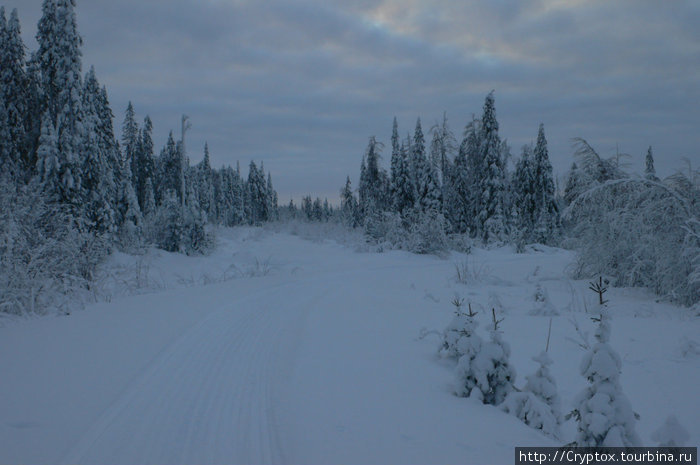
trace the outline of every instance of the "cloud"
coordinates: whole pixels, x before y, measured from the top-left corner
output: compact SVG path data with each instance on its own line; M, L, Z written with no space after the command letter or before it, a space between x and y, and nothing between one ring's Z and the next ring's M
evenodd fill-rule
M446 110L457 135L473 114L479 115L485 94L494 88L502 136L507 137L516 155L519 147L535 138L538 122L544 122L556 171L563 172L571 162L570 138L584 136L605 155L618 147L635 155L639 171L647 145L654 144L659 173L668 174L680 165L680 156L697 157L700 91L697 85L700 75L700 7L691 1L657 2L650 0L602 1L542 0L530 2L503 0L484 2L473 0L364 0L352 3L341 0L183 0L119 1L78 1L78 26L83 36L85 69L94 63L100 80L107 85L119 128L127 102L133 101L139 115L153 118L157 145L163 144L169 130L179 128L180 113L188 113L194 126L187 138L190 157L197 162L205 141L209 142L214 165L264 159L282 198L307 192L335 198L347 174L356 180L361 157L370 134L388 141L393 116L397 115L402 133L412 129L419 115L427 127ZM40 1L8 0L5 7L18 7L28 47L35 49L33 36L40 11Z

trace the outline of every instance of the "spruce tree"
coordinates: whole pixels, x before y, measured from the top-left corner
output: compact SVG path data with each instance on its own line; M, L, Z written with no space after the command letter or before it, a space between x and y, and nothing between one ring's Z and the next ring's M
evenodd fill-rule
M85 131L85 138L82 150L84 154L82 169L82 193L85 219L91 230L98 233L112 232L115 226L114 195L115 190L114 181L115 177L110 164L109 146L103 145L106 135L102 134L103 128L101 117L102 105L102 93L93 68L92 67L86 76L83 94L83 101L84 119L82 123Z
M78 32L75 14L75 0L56 0L55 36L47 39L56 41L51 45L56 48L55 81L56 101L51 103L55 104L59 155L61 156L60 183L63 201L69 205L75 215L80 208L81 164L83 155L81 151L85 137L82 121L84 117L81 98L82 92L82 53L80 49L83 41Z
M123 151L123 158L130 170L132 181L136 187L139 185L139 179L138 160L136 154L139 142L139 128L135 118L135 114L133 106L131 102L129 102L125 113L125 117L122 126L121 146Z
M463 389L463 394L479 400L485 404L500 405L512 391L516 375L514 368L510 364L509 360L510 352L510 346L502 339L502 334L498 327L501 320L496 320L495 311L492 309L493 322L490 331L490 340L483 343L479 351L469 360L463 360L464 356L460 359L458 368L462 368L461 373L468 373L469 377L462 375L464 380ZM464 371L466 361L469 371Z
M266 182L266 179L264 167L264 163L261 161L260 165L260 169L258 171L258 176L257 183L260 194L259 195L260 208L261 214L260 221L265 222L269 220L271 213L269 209L270 205L270 196L271 194L268 190L268 186Z
M656 171L654 165L654 160L652 152L652 148L653 147L649 146L645 159L645 177L650 180L655 181L659 181L656 175Z
M536 169L533 165L534 163L531 145L527 145L522 147L522 154L516 165L513 181L513 186L517 216L517 226L519 239L524 243L528 243L533 240L536 218L538 212L536 198Z
M17 165L15 161L11 146L10 131L7 112L4 102L0 99L0 175L7 175L7 179L14 179L17 169Z
M552 361L547 352L542 352L532 359L540 366L534 374L526 376L527 382L522 390L511 392L500 407L506 412L512 414L531 427L540 430L545 434L555 438L559 436L559 427L562 421L561 404L556 383L549 369Z
M81 148L84 144L82 97L82 53L80 49L82 40L77 30L74 0L45 0L42 6L42 14L37 33L39 48L34 58L41 76L40 80L43 99L43 108L55 129L59 162L56 178L50 182L58 188L58 200L67 205L75 218L80 210L81 157Z
M533 231L535 235L534 239L539 242L550 245L556 243L560 228L560 218L559 209L555 197L555 188L552 168L548 154L547 143L544 132L544 125L540 124L536 143L533 155L533 170L534 184L533 197L535 208L533 220L534 227Z
M360 224L357 201L353 193L350 179L348 175L344 188L341 191L341 213L343 222L347 225L354 228L359 226Z
M150 117L146 116L141 130L135 155L135 171L136 175L134 184L139 204L143 211L147 196L152 195L153 186L149 189L146 185L146 180L151 179L151 183L155 174L155 164L153 148L152 134L153 126Z
M415 208L420 212L427 212L436 213L441 211L441 196L437 172L428 159L425 152L425 143L420 121L420 117L416 124L416 128L414 132L412 159L412 163L414 176L414 184L416 187L416 195Z
M480 230L480 226L479 217L483 207L484 197L481 186L481 182L485 177L485 170L484 161L479 152L481 144L481 121L475 118L465 127L465 135L460 148L460 152L463 152L466 162L466 169L459 186L460 198L468 212L464 220L465 220L471 236L476 238Z
M231 202L233 214L233 224L244 224L246 216L245 205L245 199L246 197L245 192L246 188L244 180L241 175L239 162L237 162L235 171L231 169L232 182L231 193Z
M394 116L392 128L391 145L392 150L391 154L390 171L390 183L391 209L394 211L398 211L400 186L401 181L402 162L403 164L399 140L397 119Z
M42 188L50 201L58 201L60 194L60 189L58 183L58 174L60 170L60 162L58 150L58 144L55 126L52 122L52 119L47 109L42 118L41 132L38 144L37 157L37 169Z
M210 160L208 144L205 142L203 159L197 166L197 186L196 188L199 206L206 213L207 217L213 218L214 202L214 192L212 182L212 172Z
M450 182L450 196L445 202L449 209L447 217L454 231L458 233L469 233L473 226L472 198L474 191L471 181L470 161L468 158L468 140L466 136L460 146L451 171Z
M403 141L399 149L399 159L397 165L397 175L396 175L394 199L394 211L404 215L415 205L415 188L412 177L410 158L410 138L406 141Z
M641 441L635 430L635 415L628 399L622 391L620 383L621 360L619 355L613 350L609 343L611 327L607 308L602 306L595 335L596 342L585 355L580 366L580 372L590 384L575 400L576 408L571 414L577 421L578 431L575 444L582 447L626 447L639 446Z
M379 159L381 146L373 135L369 140L361 167L359 191L359 205L363 220L364 221L369 217L377 215L386 210L388 205L386 200L387 198L388 177L384 171L379 165Z
M268 172L267 177L266 192L267 190L268 216L268 220L273 220L277 218L278 214L278 196L273 186L270 172Z
M479 160L483 169L480 174L484 177L477 178L481 200L477 217L477 226L480 237L485 243L499 242L505 240L508 235L508 221L506 209L507 178L505 168L505 159L502 142L498 133L499 127L496 116L493 91L487 95L484 104L480 135Z
M161 203L167 190L172 190L176 197L182 202L181 182L181 174L184 162L180 148L175 142L171 131L169 135L165 146L161 152L159 160L159 173L156 185L158 190L157 201Z
M107 93L106 87L103 85L99 92L95 92L95 104L98 118L97 123L97 127L98 145L108 167L107 169L113 179L105 187L108 191L108 195L111 200L112 206L116 205L116 201L118 193L118 187L121 182L121 156L117 140L114 133L113 122L114 115L111 109Z
M18 172L27 170L29 159L27 142L28 96L28 83L25 70L25 47L22 41L17 10L13 9L9 21L6 22L4 8L0 6L0 97L3 101L7 127L6 140L2 143L7 146L8 154Z
M156 210L156 206L154 194L154 190L152 182L150 177L147 177L145 184L143 205L141 208L144 217L151 219Z
M59 108L58 95L60 85L58 75L58 64L61 59L57 45L58 26L57 21L57 7L56 0L44 0L42 4L42 15L38 23L36 38L39 46L32 60L36 64L37 72L39 76L39 85L42 95L42 102L41 113L48 112L49 120L55 127Z
M249 211L248 222L252 225L258 225L265 221L266 208L265 185L260 181L264 178L261 170L259 170L254 161L250 161L247 186L248 187Z

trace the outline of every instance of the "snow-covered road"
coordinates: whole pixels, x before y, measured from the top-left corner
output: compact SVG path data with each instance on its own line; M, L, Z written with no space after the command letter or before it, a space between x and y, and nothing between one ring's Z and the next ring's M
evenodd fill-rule
M570 298L571 284L561 277L571 255L563 251L515 255L505 251L474 253L472 267L481 272L468 287L454 282L454 261L405 253L359 254L333 243L315 244L292 236L243 230L228 232L214 256L193 258L161 253L151 265L168 291L118 298L65 316L10 322L0 332L0 463L133 464L190 464L483 463L512 461L513 446L541 446L555 443L497 409L453 396L453 366L437 357L438 336L419 337L425 330L442 330L452 317L451 300L456 292L480 305L502 305L505 337L513 347L512 359L521 380L533 367L530 357L542 349L546 320L528 315L534 278L547 286L554 304L562 310ZM645 440L669 413L675 413L697 439L697 420L683 403L699 381L698 358L692 351L699 320L677 318L678 308L660 305L614 290L618 313L627 323L614 326L614 339L625 359L623 382L635 407L643 417L638 429ZM567 339L575 336L565 316L554 319L552 341L555 376L565 403L585 385L577 371L581 351ZM197 275L218 276L233 261L242 272L238 278L206 285L197 284ZM649 353L648 337L657 337L654 353ZM679 355L678 348L687 346L691 352ZM259 267L270 256L269 266ZM652 396L655 404L642 402Z
M120 464L129 463L183 464L194 463L287 463L280 441L276 413L283 381L294 357L294 347L300 335L306 311L321 295L307 295L289 299L291 283L259 291L240 299L234 299L224 308L209 315L170 344L136 377L87 431L64 459L64 463Z

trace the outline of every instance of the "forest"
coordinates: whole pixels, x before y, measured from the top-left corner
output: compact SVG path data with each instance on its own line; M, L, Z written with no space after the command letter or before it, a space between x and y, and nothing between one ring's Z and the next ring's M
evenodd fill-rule
M555 183L544 127L540 123L535 144L522 147L517 158L499 132L494 92L487 94L480 118L472 117L459 138L451 131L446 118L428 130L429 146L419 118L412 133L401 138L395 118L391 134L389 171L381 165L382 142L371 136L361 161L358 188L354 189L349 175L341 190L339 206L307 196L298 208L293 202L280 208L270 173L251 160L246 177L238 165L212 168L207 146L200 162L192 164L185 149L186 116L178 139L172 134L157 155L152 137L153 123L147 115L139 124L133 104L127 106L117 141L107 89L101 85L93 67L83 74L82 53L73 0L45 0L36 36L38 48L27 55L17 11L0 10L0 282L0 312L17 315L46 313L55 307L56 295L67 296L91 287L96 267L114 250L138 253L149 246L189 254L207 254L215 245L215 226L259 225L269 221L335 221L349 228L361 228L374 250L403 249L418 253L513 245L519 252L532 243L575 249L579 253L573 278L604 276L615 286L645 287L662 297L689 307L700 302L700 171L690 166L663 180L656 177L652 147L648 150L643 176L627 172L619 153L609 158L600 155L585 139L574 139L574 159L563 187Z

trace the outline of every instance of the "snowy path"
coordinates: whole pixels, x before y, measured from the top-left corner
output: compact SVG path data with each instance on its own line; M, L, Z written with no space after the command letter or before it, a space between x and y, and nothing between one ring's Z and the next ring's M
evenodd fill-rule
M554 318L552 340L553 369L565 407L586 384L577 371L581 355L569 319L578 312L565 310L571 298L571 283L561 277L571 255L563 251L513 255L507 251L475 252L468 260L483 275L468 286L454 283L454 261L397 252L378 254L358 253L335 244L306 242L290 235L233 230L214 256L191 258L168 253L157 256L152 265L168 284L168 291L115 299L63 317L19 321L0 329L0 463L125 464L174 464L509 463L515 446L543 446L555 443L497 409L453 396L453 366L435 355L439 340L434 333L420 339L422 331L443 329L453 316L451 302L456 292L480 306L503 304L504 329L520 381L533 370L531 357L539 351L546 336L547 318L529 316L534 280L545 284L562 315ZM700 427L693 395L700 380L700 357L696 343L700 319L679 316L678 308L656 303L634 291L613 289L618 314L613 331L614 342L624 361L623 384L636 410L642 415L637 430L646 441L668 414L675 413L697 442ZM233 262L242 270L253 270L271 256L269 273L205 285L196 284L199 275L217 276ZM579 322L591 329L587 316L578 313ZM488 312L482 311L481 329L488 323ZM573 283L585 292L587 282ZM178 288L177 281L192 284ZM574 424L565 426L570 436Z
M298 339L306 310L320 295L307 296L281 307L280 303L296 282L264 290L231 303L230 307L212 314L188 331L158 356L150 365L119 397L81 439L79 443L64 459L65 463L121 464L126 463L201 463L286 463L275 416L275 403L279 398L280 377L287 373L294 354L292 349Z

